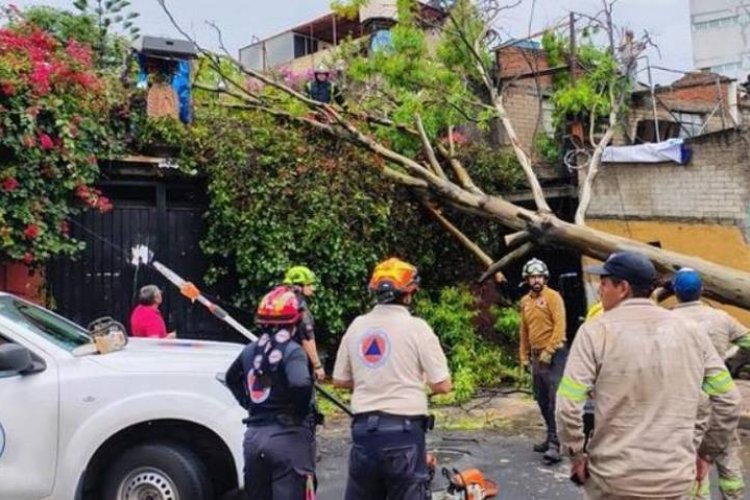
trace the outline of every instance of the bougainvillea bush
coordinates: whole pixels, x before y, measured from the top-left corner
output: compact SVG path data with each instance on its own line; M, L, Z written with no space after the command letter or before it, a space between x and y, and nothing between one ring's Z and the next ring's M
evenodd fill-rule
M0 254L5 258L20 260L28 264L42 262L53 255L74 253L82 244L70 237L68 219L71 214L87 208L105 211L111 209L111 202L92 186L98 174L97 158L118 152L118 142L112 114L123 94L116 81L97 74L92 63L91 47L72 39L62 40L26 21L17 10L6 10L7 22L0 30Z

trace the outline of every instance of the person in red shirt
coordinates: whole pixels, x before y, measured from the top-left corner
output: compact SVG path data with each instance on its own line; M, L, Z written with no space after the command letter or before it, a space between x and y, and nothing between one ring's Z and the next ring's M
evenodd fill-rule
M138 301L139 303L133 310L130 317L131 336L136 337L163 338L176 338L176 332L167 333L165 322L158 308L162 302L162 294L160 289L154 285L146 285L140 289Z

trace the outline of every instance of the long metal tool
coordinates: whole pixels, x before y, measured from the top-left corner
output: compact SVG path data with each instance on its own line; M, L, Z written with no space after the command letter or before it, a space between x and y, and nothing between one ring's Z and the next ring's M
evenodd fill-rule
M184 296L205 306L212 314L232 327L251 341L257 341L258 337L237 321L222 308L205 297L193 283L187 281L165 265L153 259L153 253L144 244L132 248L132 263L137 266L143 264L148 264L161 274L169 281L177 287ZM317 383L313 385L320 394L351 417L353 414L349 408Z

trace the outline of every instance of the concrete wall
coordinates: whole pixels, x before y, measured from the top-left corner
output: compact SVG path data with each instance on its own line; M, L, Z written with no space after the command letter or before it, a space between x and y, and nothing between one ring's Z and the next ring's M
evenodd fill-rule
M587 224L592 227L609 233L634 239L643 242L659 242L663 248L695 256L730 267L750 272L750 248L747 244L742 230L735 226L688 222L645 220L636 220L626 221L589 218ZM727 311L747 326L750 326L750 312L735 307L714 303L718 307ZM587 283L587 290L590 296L595 289L594 281ZM667 300L666 305L671 304Z
M686 167L671 163L657 164L604 164L595 182L593 198L588 215L592 218L611 218L679 220L690 220L696 222L718 223L738 227L747 236L748 212L750 197L750 176L748 160L748 138L735 131L725 131L688 140L687 144L693 151L693 159Z
M693 61L695 68L709 68L713 71L737 78L744 78L750 69L750 17L745 0L691 0L690 3Z

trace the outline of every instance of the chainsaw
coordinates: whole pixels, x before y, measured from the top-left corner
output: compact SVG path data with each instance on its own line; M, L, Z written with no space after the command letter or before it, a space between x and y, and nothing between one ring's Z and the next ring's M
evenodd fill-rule
M446 468L442 468L442 474L448 481L448 487L444 490L432 493L432 500L482 500L492 498L498 495L499 489L495 482L485 478L481 471L475 468L461 471L454 469L450 471Z

